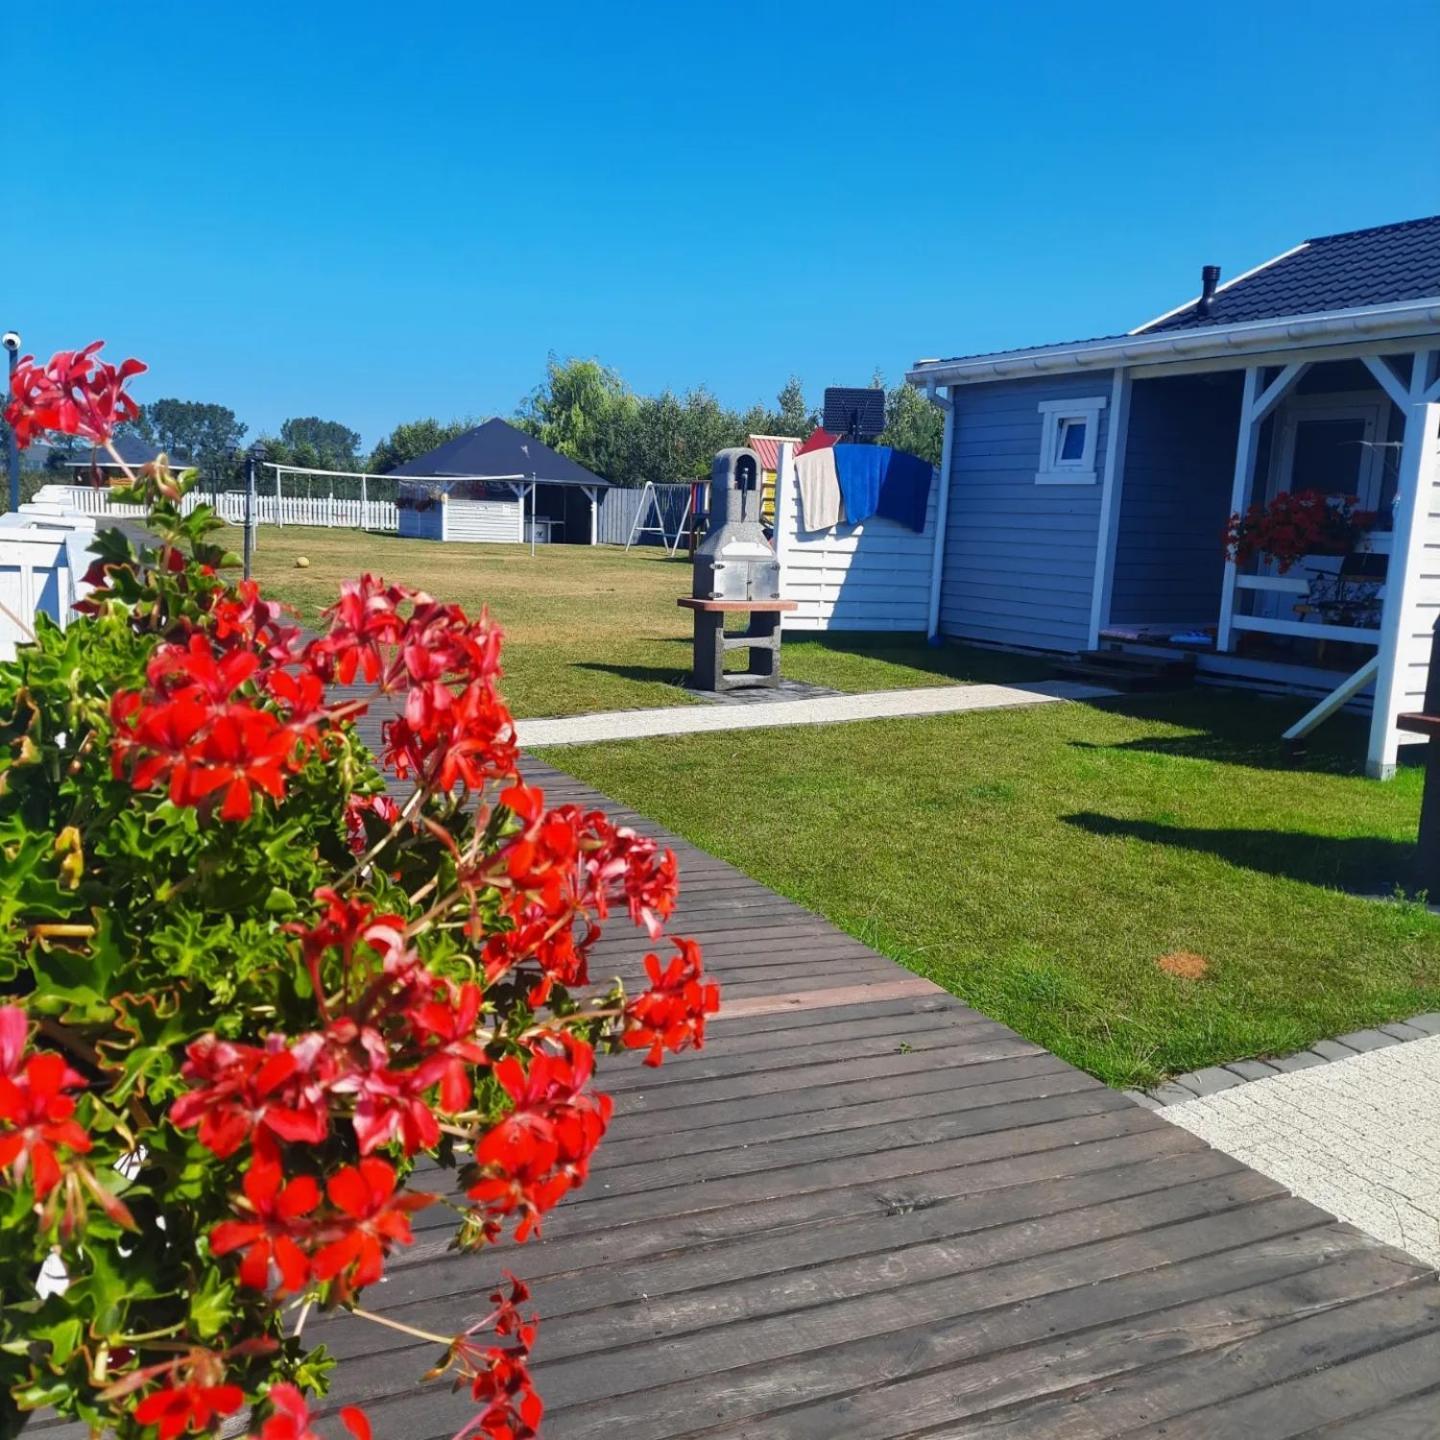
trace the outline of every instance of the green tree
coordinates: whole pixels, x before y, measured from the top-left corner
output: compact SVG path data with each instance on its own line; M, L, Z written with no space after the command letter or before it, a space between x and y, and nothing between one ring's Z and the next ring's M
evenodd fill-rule
M820 421L819 413L807 404L801 382L798 377L791 375L777 396L777 411L774 417L775 430L771 433L804 438L817 427Z
M180 457L203 468L223 468L231 465L248 429L230 408L214 403L165 398L156 401L146 408L154 442L171 457Z
M352 470L356 469L361 439L360 434L339 422L312 416L287 419L281 425L279 445L294 456L302 450L314 461L295 458L282 463L305 464L311 468L339 470Z
M431 416L398 425L377 444L363 468L374 474L384 474L439 447L473 427L476 422L470 419L457 419L442 423Z
M936 465L940 464L943 438L943 414L918 389L904 383L886 391L886 424L878 442L923 457Z
M552 354L548 362L546 379L522 404L516 421L545 444L605 478L624 480L626 457L631 448L626 432L635 419L636 398L616 372L592 359L560 359Z

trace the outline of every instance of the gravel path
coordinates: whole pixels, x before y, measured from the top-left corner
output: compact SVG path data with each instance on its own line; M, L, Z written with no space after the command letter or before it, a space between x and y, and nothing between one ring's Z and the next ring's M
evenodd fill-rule
M546 746L806 724L819 724L948 713L1101 698L1117 693L1112 690L1063 679L1007 686L991 684L950 685L735 705L714 705L620 711L554 719L533 719L517 721L520 743L526 750Z
M1289 1187L1296 1194L1431 1265L1440 1267L1440 1036L1392 1046L1331 1063L1241 1085L1205 1097L1167 1106L1162 1114L1214 1146Z

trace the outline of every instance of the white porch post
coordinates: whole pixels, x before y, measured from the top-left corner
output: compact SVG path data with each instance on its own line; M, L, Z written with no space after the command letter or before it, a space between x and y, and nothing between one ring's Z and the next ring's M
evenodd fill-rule
M1232 488L1230 514L1243 512L1249 502L1255 462L1255 446L1258 424L1252 419L1259 383L1259 368L1251 366L1245 370L1240 410L1240 420ZM1232 626L1238 569L1235 559L1227 553L1224 573L1216 646L1218 652L1228 652L1232 647Z
M1115 557L1128 432L1132 382L1129 370L1122 367L1115 370L1108 413L1106 446L1100 504L1088 639L1088 649L1098 648L1101 630L1109 620L1113 590Z
M583 491L590 500L590 533L589 544L594 547L598 542L598 521L599 497L597 487L591 486L582 486Z
M1285 365L1276 378L1262 392L1260 386L1261 369L1257 366L1246 367L1241 402L1239 432L1232 490L1231 513L1242 513L1251 501L1260 426L1309 366L1309 362L1297 362ZM1227 555L1223 580L1216 648L1219 653L1228 652L1232 646L1234 609L1238 568L1234 560Z
M931 561L930 589L927 617L927 640L938 642L950 494L952 482L952 461L955 420L954 387L949 387L947 397L941 398L937 387L931 386L927 393L930 401L943 410L942 450L936 510L936 526Z
M1422 625L1422 602L1435 597L1421 595L1426 545L1431 527L1429 518L1440 468L1436 433L1440 425L1440 404L1422 399L1428 391L1429 352L1415 356L1409 393L1416 402L1408 406L1397 487L1391 554L1387 569L1374 700L1366 764L1367 775L1384 780L1393 775L1398 757L1399 735L1395 722L1410 695L1424 690L1424 674L1407 686L1407 674L1428 661L1430 637Z

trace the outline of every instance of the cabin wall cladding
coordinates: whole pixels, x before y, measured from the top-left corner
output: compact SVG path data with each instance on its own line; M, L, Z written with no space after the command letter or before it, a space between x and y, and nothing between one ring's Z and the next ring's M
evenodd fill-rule
M444 502L444 539L448 541L480 542L485 541L515 543L523 538L524 519L520 500L481 500L452 497Z
M1426 441L1429 451L1428 462L1421 465L1421 500L1414 520L1419 529L1413 582L1401 627L1396 654L1398 713L1426 710L1425 700L1434 631L1440 620L1440 435L1436 428L1440 407L1430 409L1430 432ZM1401 734L1400 741L1404 746L1425 743L1422 737Z
M1229 511L1238 433L1241 376L1233 372L1218 376L1195 376L1137 380L1132 389L1124 475L1118 498L1119 516L1109 623L1192 626L1215 623L1224 569L1223 530Z
M1087 645L1104 460L1109 428L1112 372L1108 371L953 387L954 409L949 503L940 611L940 631L950 637L1054 651L1076 651ZM1093 484L1037 484L1043 431L1042 401L1104 397L1107 405L1100 411Z
M785 631L859 631L926 632L939 484L932 482L924 532L918 532L878 515L856 525L843 524L824 531L805 531L793 466L786 446L776 484L775 546L781 566L781 594L799 607L782 619Z

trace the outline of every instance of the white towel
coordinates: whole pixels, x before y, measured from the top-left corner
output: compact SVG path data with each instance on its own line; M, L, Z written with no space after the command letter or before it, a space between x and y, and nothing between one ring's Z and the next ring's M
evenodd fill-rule
M828 529L843 521L843 506L833 447L823 447L797 457L793 460L800 496L803 529L809 532Z

